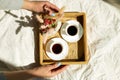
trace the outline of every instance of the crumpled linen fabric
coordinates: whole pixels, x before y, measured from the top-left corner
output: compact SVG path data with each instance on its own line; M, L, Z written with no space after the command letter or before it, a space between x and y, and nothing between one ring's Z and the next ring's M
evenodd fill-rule
M56 76L52 78L49 79L52 80L120 80L120 57L119 59L120 53L120 11L116 8L106 3L101 0L55 0L49 0L56 5L60 8L65 5L65 11L68 12L85 12L86 14L87 34L88 48L89 46L90 54L89 53L90 58L88 64L80 65L71 65L63 72ZM19 23L16 22L16 20L20 20L21 15L22 16L32 16L32 13L28 11L24 10L17 10L19 11L12 10L14 11L10 11L19 17L17 18L5 13L4 11L0 11L1 14L0 19L0 59L1 61L9 63L10 65L6 64L9 69L13 70L14 68L18 70L24 69L24 66L28 65L35 62L34 55L35 46L33 37L34 39L33 27L31 27L28 24L26 28L24 24L16 35L16 31L19 26ZM27 23L27 21L26 17L24 21L26 21ZM13 65L14 67L10 66Z

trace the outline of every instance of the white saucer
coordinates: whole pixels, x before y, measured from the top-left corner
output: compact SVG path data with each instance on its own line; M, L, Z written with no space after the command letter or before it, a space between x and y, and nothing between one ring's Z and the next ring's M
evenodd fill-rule
M83 30L82 26L78 21L74 20L70 20L70 21L65 22L61 28L60 33L62 37L62 38L69 42L76 42L80 40L83 34ZM72 26L70 25L75 25L78 29L78 31L76 35L74 36L67 35L65 31L67 31L64 29L68 26Z
M56 28L55 26L55 31L54 31L51 33L47 35L50 36L56 34L60 28L62 23L60 22L62 21L58 21L57 24Z
M60 38L55 38L51 39L51 40L47 42L46 48L46 52L47 56L53 60L61 60L65 58L67 56L68 52L68 46L67 42ZM50 52L50 47L51 43L57 43L62 45L62 52L59 54L57 54Z

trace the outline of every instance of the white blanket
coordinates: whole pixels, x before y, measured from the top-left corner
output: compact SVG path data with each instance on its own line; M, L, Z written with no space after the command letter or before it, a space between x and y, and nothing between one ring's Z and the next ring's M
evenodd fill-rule
M56 80L120 80L120 57L119 59L120 53L120 11L108 4L103 2L102 0L50 0L51 2L55 4L59 7L66 6L66 10L64 11L72 11L85 12L87 16L87 27L88 43L90 51L90 59L88 64L82 65L70 65L67 70L58 75L51 79ZM11 14L7 12L7 14L3 11L1 9L0 14L0 61L5 64L4 66L0 64L0 68L1 70L6 69L13 70L17 69L17 70L25 68L27 68L23 66L26 66L30 64L35 62L34 49L35 48L33 26L35 26L35 22L31 22L31 25L27 24L30 22L27 20L31 20L32 19L27 16L32 16L32 13L28 11L24 10L20 10L16 11L14 10L10 12L13 14ZM24 19L22 18L25 17Z

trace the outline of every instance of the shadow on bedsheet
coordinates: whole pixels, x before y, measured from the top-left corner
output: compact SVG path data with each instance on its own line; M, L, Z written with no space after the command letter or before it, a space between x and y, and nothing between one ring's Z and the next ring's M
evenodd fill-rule
M35 47L35 51L34 49L35 53L34 51L35 55L35 60L38 65L39 65L39 59L38 61L39 57L39 53L38 55L39 51L38 53L39 49L39 44L38 46L39 42L39 27L40 25L35 16L37 14L33 13L32 16L28 16L22 17L21 15L20 20L16 20L17 23L19 23L19 26L16 31L16 34L18 34L22 27L33 27L34 37ZM24 22L24 20L25 20L25 21Z
M34 12L32 16L28 16L22 17L21 15L20 20L16 20L17 23L19 23L19 26L16 31L16 34L18 34L22 27L32 27L36 30L37 29L39 29L39 26L38 28L39 24L36 18ZM26 20L26 21L25 22L25 20ZM33 31L34 31L34 30L33 29Z
M18 16L10 12L10 10L6 11L5 12L5 13L10 15L16 18L18 18Z
M120 10L120 0L103 0L103 1L108 3L112 5Z
M12 13L9 9L9 11L5 11L5 13L10 15L15 18L18 18L16 19L18 20L14 21L20 25L16 27L18 27L16 30L16 35L19 33L23 26L24 27L32 27L33 28L34 36L35 48L34 52L35 50L34 54L36 63L33 63L38 66L40 65L39 62L39 53L38 55L39 49L39 44L38 46L39 42L39 28L40 24L37 20L35 16L36 14L37 13L32 13L32 15L31 16L27 16L27 15L24 17L23 18L24 15L20 17L19 18L16 14ZM9 65L9 63L3 62L5 63ZM28 65L29 66L34 64L32 64ZM12 67L16 68L13 66L12 66ZM26 67L27 67L27 66L23 66ZM0 62L2 62L1 60Z
M13 13L9 10L7 11L5 11L5 13L10 15L15 18L18 18L19 20L14 21L16 22L20 25L19 26L16 31L16 33L17 35L20 31L22 27L29 27L38 28L39 24L39 23L36 18L35 15L35 13L32 13L32 16L24 16L26 17L21 16L20 18L15 14Z
M40 24L37 20L35 16L37 14L33 13L32 12L32 16L28 16L22 17L21 15L20 20L16 20L17 23L19 23L19 27L17 28L16 33L17 35L19 33L22 27L33 27L34 37L35 47L35 51L34 49L35 53L34 51L35 55L35 60L37 65L39 65L39 53L38 55L39 51L39 44L38 46L39 42L39 28Z

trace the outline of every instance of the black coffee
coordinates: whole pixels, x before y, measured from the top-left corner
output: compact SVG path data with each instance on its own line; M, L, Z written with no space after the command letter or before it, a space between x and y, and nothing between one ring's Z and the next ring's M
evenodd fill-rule
M52 51L56 54L57 54L61 53L62 49L62 46L59 44L54 44L52 48Z
M72 36L73 36L77 34L77 28L74 26L69 26L69 28L67 30L68 34Z

